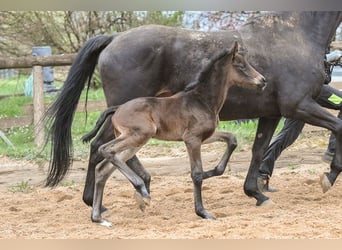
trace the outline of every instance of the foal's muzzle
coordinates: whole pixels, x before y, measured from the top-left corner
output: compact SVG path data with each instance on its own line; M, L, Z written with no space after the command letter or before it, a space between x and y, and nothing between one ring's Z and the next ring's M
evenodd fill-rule
M267 85L265 77L262 76L257 79L257 83L256 84L258 89L264 90L264 89L266 86Z

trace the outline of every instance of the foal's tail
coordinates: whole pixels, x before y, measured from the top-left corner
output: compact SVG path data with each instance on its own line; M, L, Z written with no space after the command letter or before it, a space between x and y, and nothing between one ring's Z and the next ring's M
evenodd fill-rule
M46 186L56 186L66 175L72 163L73 154L71 130L72 123L75 112L81 93L85 86L87 79L89 84L100 54L106 47L114 39L115 35L101 35L90 39L86 42L77 55L69 71L67 78L59 95L54 103L49 108L45 114L45 119L49 128L47 140L51 140L50 164L46 181Z
M89 142L91 139L95 137L105 121L109 115L110 115L114 114L117 109L118 109L119 105L115 106L112 106L107 108L101 115L97 121L94 128L88 133L82 137L82 141L85 143Z

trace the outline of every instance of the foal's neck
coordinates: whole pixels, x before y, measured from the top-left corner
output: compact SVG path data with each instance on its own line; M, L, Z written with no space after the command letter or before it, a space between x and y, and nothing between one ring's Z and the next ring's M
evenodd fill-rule
M200 101L206 105L210 110L216 114L218 114L222 107L226 97L229 85L227 81L226 71L221 72L223 73L217 73L212 75L206 79L197 83L195 87L187 93L190 95L194 95Z

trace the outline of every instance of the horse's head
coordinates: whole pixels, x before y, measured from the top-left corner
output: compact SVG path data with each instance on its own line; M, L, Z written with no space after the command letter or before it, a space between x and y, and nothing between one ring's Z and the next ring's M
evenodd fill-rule
M228 81L235 85L239 85L245 87L256 87L262 89L266 86L266 81L263 75L258 72L255 68L251 66L247 60L246 56L247 56L245 51L241 50L240 46L238 42L234 42L234 44L230 50L229 54L230 58L228 60L227 65L227 69Z

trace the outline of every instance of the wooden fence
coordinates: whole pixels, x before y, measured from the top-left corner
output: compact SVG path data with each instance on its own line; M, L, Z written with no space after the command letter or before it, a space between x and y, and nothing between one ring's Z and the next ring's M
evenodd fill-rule
M71 65L75 58L76 54L65 54L61 55L41 56L31 56L12 58L0 58L0 69L27 68L32 68L33 72L34 83L33 88L33 113L34 135L34 141L35 145L39 147L44 144L45 132L42 124L39 122L43 116L45 110L44 103L44 94L43 71L43 66L66 66Z

